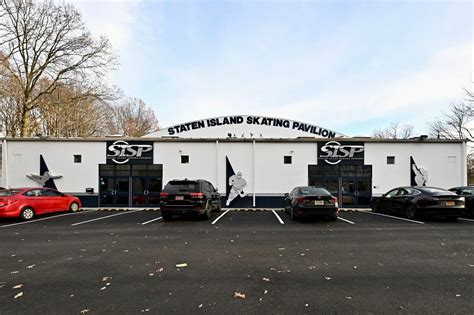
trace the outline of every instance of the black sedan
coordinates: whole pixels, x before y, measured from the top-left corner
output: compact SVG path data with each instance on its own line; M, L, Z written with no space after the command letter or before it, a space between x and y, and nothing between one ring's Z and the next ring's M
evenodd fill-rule
M466 215L473 217L474 215L474 186L460 186L462 187L458 187L450 188L449 190L465 198L465 201Z
M309 186L303 186L301 187L296 187L289 193L285 194L284 206L285 212L289 213L292 220L300 219L306 217L327 217L333 221L337 220L338 206L338 198L333 196L324 188Z
M385 194L373 203L373 212L385 212L405 215L409 219L415 219L425 217L443 217L447 220L454 221L460 216L465 215L465 199L448 190L433 187L418 186L414 187L399 187L391 190Z

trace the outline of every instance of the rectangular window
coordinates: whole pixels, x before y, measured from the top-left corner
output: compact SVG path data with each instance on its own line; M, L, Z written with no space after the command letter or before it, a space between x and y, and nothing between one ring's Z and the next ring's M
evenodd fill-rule
M188 164L189 162L189 156L187 155L181 155L181 164Z
M395 156L387 156L387 164L395 164Z
M74 163L82 163L82 155L74 155Z
M284 164L292 164L292 156L284 156Z

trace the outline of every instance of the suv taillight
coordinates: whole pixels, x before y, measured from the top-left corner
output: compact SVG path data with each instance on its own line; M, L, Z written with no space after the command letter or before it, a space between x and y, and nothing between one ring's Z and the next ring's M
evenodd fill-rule
M332 200L336 208L337 206L338 208L338 197L333 197Z
M194 192L190 194L191 198L197 198L201 199L204 198L204 193L200 192Z
M169 197L169 193L165 192L161 192L160 194L160 198L168 198Z

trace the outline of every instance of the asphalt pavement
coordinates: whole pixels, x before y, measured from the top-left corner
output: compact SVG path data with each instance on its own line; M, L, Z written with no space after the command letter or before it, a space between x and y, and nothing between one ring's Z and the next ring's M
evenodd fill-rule
M25 224L17 220L0 219L0 314L157 314L184 313L239 314L243 313L274 314L354 313L361 314L474 314L474 221L469 219L452 222L437 220L412 222L397 218L356 211L341 211L339 220L332 222L321 220L294 223L282 210L274 211L233 211L216 213L210 220L178 218L170 222L162 221L159 211L85 211L80 213L48 216Z

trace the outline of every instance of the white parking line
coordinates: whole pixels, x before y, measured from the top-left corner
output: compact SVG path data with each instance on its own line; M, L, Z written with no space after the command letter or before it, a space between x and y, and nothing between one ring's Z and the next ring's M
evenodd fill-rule
M371 212L365 211L358 211L360 212L375 215L387 217L400 220L406 221L419 224L425 224L424 222L408 219L394 216L383 214Z
M350 221L339 216L338 215L337 219L341 220L350 224L356 224L354 222Z
M474 222L474 220L470 219L462 218L457 219L460 220L465 221Z
M214 220L211 224L214 224L221 218L231 210L226 210L226 211Z
M279 220L280 224L285 224L283 220L281 218L276 212L277 211L273 210L272 211L277 218Z
M132 213L138 211L144 211L142 210L132 210L128 211L115 214L102 217L89 220L76 223L72 224L71 225L71 226L75 226L87 223L96 221L105 219L116 216Z
M21 225L25 224L34 223L40 221L42 221L52 219L59 217L71 215L82 213L84 213L84 211L80 211L80 212L67 213L53 216L44 218L36 219L34 220L17 223L0 226L3 228L13 226Z
M158 220L162 219L161 215L160 217L154 219L141 223L141 225L145 225L149 223L151 223L155 221L159 221Z

